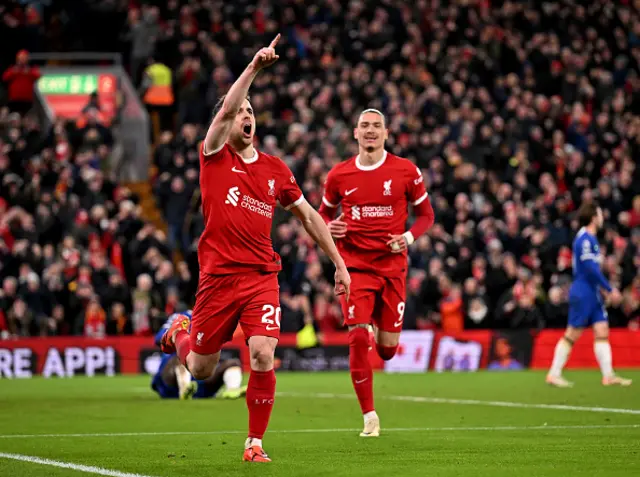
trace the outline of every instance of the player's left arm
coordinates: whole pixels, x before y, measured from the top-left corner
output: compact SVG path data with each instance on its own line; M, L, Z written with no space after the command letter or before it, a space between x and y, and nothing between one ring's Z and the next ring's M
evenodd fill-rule
M603 294L609 303L616 305L622 300L622 295L618 289L613 287L602 272L598 258L598 255L595 251L597 244L593 244L585 237L580 248L581 252L578 258L582 264L589 280L594 284L604 290Z
M278 193L278 201L286 210L290 210L294 215L300 219L306 231L312 238L329 257L333 262L336 267L335 280L335 290L338 295L345 294L348 301L350 290L350 278L344 262L337 249L327 225L318 212L309 205L297 184L295 178L289 169L283 164L281 186Z
M595 249L597 244L593 244L585 237L580 247L580 254L578 259L582 264L588 278L593 284L602 288L610 293L613 289L607 279L602 272L599 261L599 256Z
M328 227L324 220L319 213L305 200L290 210L291 212L299 218L307 232L333 262L336 268L335 280L336 294L340 295L345 294L347 301L349 300L350 288L350 278L345 264L337 249Z
M407 193L407 198L413 209L416 219L411 228L401 235L396 235L390 234L390 240L386 243L391 249L393 253L402 253L419 237L429 230L434 223L435 218L435 214L428 196L421 171L416 167L412 172L408 180Z

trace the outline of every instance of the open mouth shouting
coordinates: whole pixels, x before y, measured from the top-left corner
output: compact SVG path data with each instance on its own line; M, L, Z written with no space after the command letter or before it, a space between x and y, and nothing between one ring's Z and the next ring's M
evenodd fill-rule
M251 138L251 134L252 128L251 122L244 122L242 128L243 136L246 138Z

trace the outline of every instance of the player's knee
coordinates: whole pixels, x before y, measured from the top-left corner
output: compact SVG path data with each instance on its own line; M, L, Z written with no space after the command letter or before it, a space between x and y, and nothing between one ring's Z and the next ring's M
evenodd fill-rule
M213 369L210 365L204 364L198 364L189 369L194 378L198 380L204 380L211 376Z
M267 371L273 368L274 358L273 352L270 347L266 346L261 346L251 350L251 359L252 369L260 371Z
M370 343L369 331L365 328L361 327L354 327L350 329L348 334L349 338L349 343L350 347L356 348L365 347L367 350Z
M607 322L598 322L593 325L594 336L595 341L607 341L609 338L609 327Z
M386 361L391 360L395 355L398 349L398 345L390 346L384 346L380 344L377 344L376 347L378 354L380 358Z
M209 359L193 359L188 362L188 368L193 377L198 380L204 380L208 378L212 375L215 368L218 360L214 358Z
M570 327L565 332L564 337L563 337L565 341L571 345L573 345L580 337L582 333L582 329Z

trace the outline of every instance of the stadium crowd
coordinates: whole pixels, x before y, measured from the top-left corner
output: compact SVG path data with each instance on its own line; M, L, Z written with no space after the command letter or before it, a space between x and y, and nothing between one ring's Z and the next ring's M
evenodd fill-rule
M42 2L14 2L0 10L2 29L34 50L46 46L123 51L133 77L140 84L148 59L168 65L174 72L176 127L161 133L154 154L154 192L168 226L168 235L144 220L136 196L116 182L107 165L112 143L108 128L90 121L82 128L58 121L42 141L37 121L3 106L0 113L0 278L0 328L7 335L75 333L151 333L168 312L191 304L197 284L197 239L203 227L198 200L198 145L209 123L212 107L260 47L281 31L280 63L260 75L251 91L260 149L285 159L312 206L319 207L328 168L358 151L351 132L358 113L367 106L385 111L390 131L388 150L413 160L422 170L436 215L436 226L411 247L405 328L501 328L506 329L562 327L566 324L568 288L571 280L571 242L578 228L574 213L582 201L597 200L605 211L606 225L602 240L603 272L625 295L621 305L608 308L611 326L640 326L640 26L640 1L555 1L438 0L322 1L102 1L87 2L78 12ZM281 281L284 331L296 331L310 321L321 331L341 329L341 314L332 292L330 265L297 222L284 212L277 217L273 244L284 260ZM15 60L3 52L3 71ZM65 28L43 28L66 20Z

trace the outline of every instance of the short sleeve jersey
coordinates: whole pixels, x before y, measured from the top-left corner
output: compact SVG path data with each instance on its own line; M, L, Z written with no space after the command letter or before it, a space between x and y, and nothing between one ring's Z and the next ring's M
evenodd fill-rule
M243 159L230 145L225 144L218 150L205 155L202 144L200 152L200 185L205 229L198 243L198 256L201 272L217 275L239 273L255 270L275 273L281 269L281 259L273 249L271 237L272 220L277 204L288 210L301 204L305 199L291 171L281 159L258 151L250 160Z
M359 156L351 158L335 166L327 176L323 201L326 206L335 208L341 205L348 231L345 238L337 240L338 249L349 268L383 274L404 274L407 269L407 254L392 254L386 242L390 239L389 234L397 235L404 233L408 215L408 204L418 205L428 198L421 171L409 160L385 152L383 158L373 166L365 166L360 163Z

